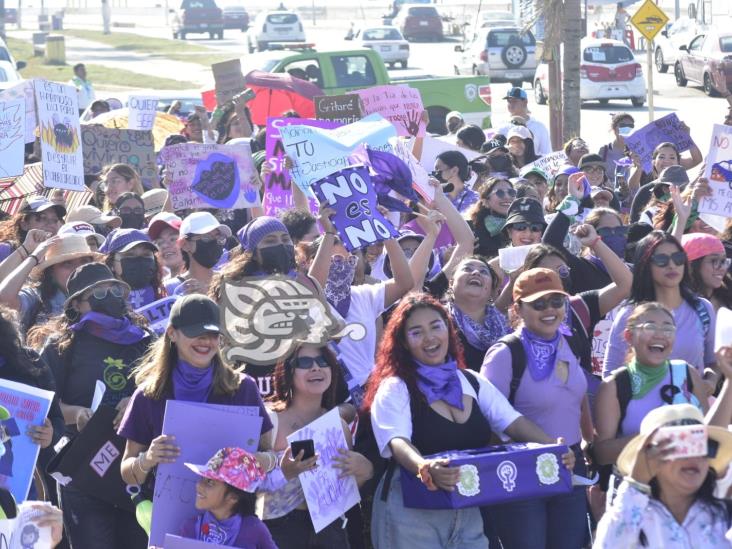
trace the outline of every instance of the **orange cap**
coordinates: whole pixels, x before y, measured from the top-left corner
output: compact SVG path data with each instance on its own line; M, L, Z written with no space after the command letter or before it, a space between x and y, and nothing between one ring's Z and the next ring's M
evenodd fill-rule
M570 296L564 290L561 280L558 274L551 270L543 268L535 268L524 272L519 275L514 284L513 291L513 298L514 302L522 301L531 302L549 294L560 294Z

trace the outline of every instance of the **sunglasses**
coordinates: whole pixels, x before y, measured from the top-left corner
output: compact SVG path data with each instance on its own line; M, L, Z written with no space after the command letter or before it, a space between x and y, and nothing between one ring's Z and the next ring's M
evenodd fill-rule
M566 298L561 295L555 295L547 298L541 298L536 300L532 302L527 302L530 307L537 311L543 311L549 308L555 309L559 309L564 307L566 302Z
M597 234L603 238L611 236L621 236L626 237L628 233L628 226L618 226L616 227L604 227L597 230Z
M110 287L104 288L100 288L98 287L93 289L91 295L86 298L88 300L92 296L97 299L101 300L106 298L108 294L110 294L115 297L119 298L123 297L125 293L123 287L116 285Z
M505 190L503 189L499 189L497 190L492 192L491 194L495 194L497 196L501 199L507 197L511 198L515 198L517 193L514 189L509 189Z
M732 259L728 258L709 258L708 261L711 265L714 270L719 270L723 268L727 271L732 263Z
M330 365L323 356L319 356L317 357L299 357L295 360L293 364L296 369L308 370L312 369L313 365L316 365L320 368L330 368Z
M132 208L124 207L117 210L120 215L127 215L134 214L141 215L145 213L145 212L143 208Z
M521 232L528 230L535 233L542 233L544 229L544 225L537 223L531 223L521 222L519 223L511 224L508 228L512 229L516 231Z
M664 267L668 266L671 261L677 266L681 266L685 264L686 260L686 256L684 252L680 251L669 254L665 254L659 253L652 255L650 259L652 263L658 267Z
M630 327L641 332L647 336L653 336L657 334L660 334L666 337L671 337L675 335L676 330L675 326L665 325L658 325L654 323L650 322L640 324Z
M195 242L200 242L204 244L209 244L214 242L220 245L225 245L227 239L223 235L219 237L211 238L210 237L202 238L190 238L190 241Z

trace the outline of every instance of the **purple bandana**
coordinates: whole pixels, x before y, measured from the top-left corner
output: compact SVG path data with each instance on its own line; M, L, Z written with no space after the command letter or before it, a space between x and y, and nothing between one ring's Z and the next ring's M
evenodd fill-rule
M331 261L328 276L324 290L327 301L336 309L343 319L345 319L349 311L351 300L351 287L355 274L358 258L354 256L350 256L345 259L335 256Z
M442 400L452 406L461 410L464 409L462 397L463 395L462 386L457 371L457 365L454 359L439 365L427 365L415 360L417 367L417 386L430 404L438 400Z
M555 364L557 351L562 334L559 330L554 338L550 340L543 339L523 327L520 331L519 336L523 345L526 354L528 369L534 381L541 381L547 378L553 371Z
M112 343L127 345L137 343L146 336L146 332L141 328L133 324L128 317L116 318L97 312L91 311L83 315L78 322L70 326L70 329L76 332L83 331Z
M156 300L154 290L152 286L147 286L137 290L131 290L128 297L128 302L131 308L135 310L150 304Z
M237 513L227 519L220 521L209 511L205 511L201 516L200 514L195 525L198 532L198 540L208 543L213 543L226 546L234 546L240 530L242 519L241 515Z
M447 307L449 312L459 329L472 347L484 351L491 347L496 341L511 331L507 323L505 316L492 305L487 305L485 311L485 315L483 323L479 324L468 315L463 312L453 301L449 301Z
M205 368L199 368L179 359L177 365L174 369L172 375L174 398L178 400L193 402L206 402L212 388L214 369L212 366Z

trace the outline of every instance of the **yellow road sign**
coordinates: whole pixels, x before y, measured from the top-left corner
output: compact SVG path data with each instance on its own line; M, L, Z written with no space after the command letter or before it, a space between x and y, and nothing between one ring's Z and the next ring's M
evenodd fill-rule
M646 0L642 6L638 10L631 19L631 22L638 30L649 42L653 40L656 35L662 30L669 20L668 16L651 0Z

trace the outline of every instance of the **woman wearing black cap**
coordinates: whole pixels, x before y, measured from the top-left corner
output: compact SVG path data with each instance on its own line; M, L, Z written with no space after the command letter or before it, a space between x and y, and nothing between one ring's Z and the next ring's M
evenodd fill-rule
M130 290L127 284L116 279L108 267L99 263L90 263L75 270L69 279L65 313L55 323L54 332L60 335L49 342L41 354L53 372L68 435L72 436L84 428L93 414L90 408L97 384L102 383L105 389L101 404L114 407L119 411L114 421L115 428L121 420L134 389L134 384L130 377L131 368L144 354L152 340L152 334L143 327L144 320L128 313L126 297ZM134 515L90 494L83 493L71 486L62 486L61 499L68 536L73 546L88 549L106 548L131 549L147 547L147 536L138 525Z

